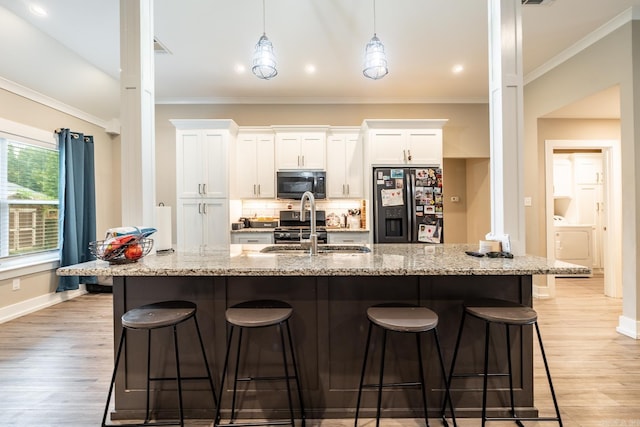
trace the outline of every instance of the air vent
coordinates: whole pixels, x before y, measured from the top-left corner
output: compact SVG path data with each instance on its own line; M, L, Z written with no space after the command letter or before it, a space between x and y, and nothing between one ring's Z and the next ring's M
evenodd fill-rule
M157 54L172 54L172 52L161 42L156 38L154 36L154 53Z
M554 2L556 0L522 0L522 5L548 5Z

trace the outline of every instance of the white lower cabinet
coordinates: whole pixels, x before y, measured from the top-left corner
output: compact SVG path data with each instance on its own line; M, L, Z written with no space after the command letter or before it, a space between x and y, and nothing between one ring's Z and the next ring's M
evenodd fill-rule
M369 243L369 232L344 232L346 231L335 232L327 231L327 238L328 244L365 244Z
M231 244L274 244L274 236L272 231L268 232L254 232L232 233L231 236Z
M180 248L188 248L203 245L229 244L229 208L227 199L181 199L178 201L177 218L177 243Z

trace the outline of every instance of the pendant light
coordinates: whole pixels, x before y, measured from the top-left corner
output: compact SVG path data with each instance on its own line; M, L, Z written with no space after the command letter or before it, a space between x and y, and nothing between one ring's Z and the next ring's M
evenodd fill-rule
M376 13L375 0L373 0L373 12L374 34L370 41L366 44L364 63L363 73L365 77L375 80L382 78L388 74L388 69L386 55L384 50L384 46L376 34Z
M266 35L265 26L265 0L263 0L263 33L255 47L255 50L252 61L252 72L259 78L267 80L277 76L276 61L272 43L269 40Z

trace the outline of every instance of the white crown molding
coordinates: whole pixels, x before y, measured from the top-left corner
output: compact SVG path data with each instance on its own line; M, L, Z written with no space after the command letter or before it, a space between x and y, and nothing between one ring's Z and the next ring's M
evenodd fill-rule
M81 110L61 102L55 99L34 90L0 76L0 89L3 89L43 105L59 111L90 123L101 127L105 129L109 129L113 127L112 123L94 116Z
M525 85L535 80L595 43L608 35L630 21L636 19L640 19L640 7L633 6L609 21L594 31L537 68L525 75L523 80Z
M485 104L489 102L487 98L482 97L478 98L367 98L315 98L293 97L276 97L258 98L248 97L244 98L228 97L192 97L190 98L155 98L156 105L204 105L243 104L318 104L326 105L327 104Z

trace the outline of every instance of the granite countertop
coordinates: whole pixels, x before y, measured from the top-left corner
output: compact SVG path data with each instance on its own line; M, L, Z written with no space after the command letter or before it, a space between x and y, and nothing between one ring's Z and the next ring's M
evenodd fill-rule
M235 245L205 247L192 250L181 250L165 255L151 254L135 263L112 265L105 261L91 261L58 269L57 274L63 276L89 275L108 276L396 276L429 275L528 275L561 274L589 274L589 268L560 261L552 261L536 256L517 256L512 259L496 258L478 258L466 255L464 250L477 250L477 245L446 244L442 245L412 244L382 244L364 245L371 249L371 253L352 253L340 251L312 256L307 253L263 253L259 251L268 245Z

